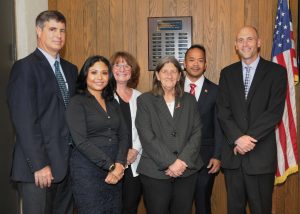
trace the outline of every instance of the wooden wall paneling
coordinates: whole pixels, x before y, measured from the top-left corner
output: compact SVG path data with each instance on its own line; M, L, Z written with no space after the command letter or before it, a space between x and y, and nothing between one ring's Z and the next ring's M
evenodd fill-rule
M97 45L97 53L104 56L108 58L110 57L110 7L110 1L108 0L97 0L97 13L96 22L95 22L97 26L97 35L96 39Z
M97 42L98 38L97 31L98 26L97 23L97 0L87 0L85 1L85 5L83 8L83 34L84 48L85 58L84 60L89 57L89 56L98 54L97 51Z
M143 0L145 1L136 0L136 9L137 7L136 15L137 35L137 39L136 43L137 47L137 59L139 63L140 67L141 74L140 75L138 89L139 90L143 92L147 91L151 88L152 80L152 72L148 71L148 24L147 19L149 15L150 11L150 0ZM152 10L152 14L155 14L156 9Z
M51 10L56 10L57 8L57 0L48 0L48 8Z
M163 15L163 4L164 0L149 0L149 17L159 17Z
M85 49L84 35L83 31L84 27L83 16L84 18L83 9L86 6L84 1L78 0L73 0L71 4L69 2L70 6L70 13L71 19L70 17L71 25L70 23L71 30L69 34L70 38L70 39L67 44L68 50L71 62L72 62L77 65L79 69L81 68L86 58Z
M239 59L236 53L235 48L235 43L236 35L238 31L241 27L245 25L244 19L245 21L244 12L244 0L237 1L233 0L231 0L230 17L230 39L231 47L230 52L231 60L232 61L227 64L238 61Z
M297 27L299 23L298 22L298 16L299 10L298 12L299 1L297 0L291 0L290 3L290 7L292 15L292 19L294 34L295 44L297 48L297 43L300 41L297 41L298 29ZM298 69L300 70L299 67Z
M298 192L299 187L298 178L298 174L294 174L290 176L289 176L288 180L285 185L284 183L285 189L285 193L284 197L285 203L285 212L283 213L290 214L298 214L299 212L299 203L298 205L299 199L299 190Z
M260 53L263 58L270 60L271 58L271 53L273 41L273 37L274 25L276 13L275 11L270 10L270 8L273 8L273 0L266 0L262 1L259 1L259 22L258 29L262 43L261 51Z
M285 186L282 184L274 187L273 196L272 202L273 200L272 209L272 213L277 214L286 213L284 212L285 208L285 202L284 198Z
M217 42L217 37L222 35L217 32L218 21L217 0L212 0L208 1L204 1L204 5L202 6L206 9L203 12L204 17L205 17L203 21L204 29L204 40L203 42L206 47L207 70L204 75L209 79L214 80L214 71L216 70Z
M123 0L123 50L130 52L133 56L136 56L137 42L137 28L136 20L139 18L135 15L137 10L136 7L136 1L134 0Z
M212 71L214 78L212 81L218 83L220 71L223 67L227 66L230 61L230 51L232 48L231 44L230 31L230 16L227 14L230 14L230 0L225 0L223 1L218 1L217 11L218 15L217 38L216 42L217 44L217 55L221 57L216 57L216 70ZM226 191L224 191L225 187L224 176L221 171L216 178L213 189L213 194L211 199L212 209L212 213L219 213L223 209L224 214L227 209L226 197L227 199Z
M216 52L219 57L215 57L216 59L216 69L212 71L213 75L214 78L211 80L218 84L219 78L220 70L224 67L228 65L228 63L230 60L230 51L228 50L232 49L231 42L232 38L230 38L230 16L227 14L230 14L230 0L224 0L222 1L218 1L217 9L218 17L217 24L218 22L217 31L217 41L216 39L217 47L217 52Z
M204 27L203 23L205 18L204 15L204 10L206 10L206 8L204 8L204 1L206 0L190 0L190 14L192 17L193 27L192 25L193 34L192 43L195 44L200 44L204 45L204 38L203 40L204 34Z
M298 155L299 157L300 143L300 112L299 113L300 105L300 84L298 83L295 88L296 90L296 98L297 114L297 132L298 130L297 137L298 151ZM300 176L298 171L298 173L294 175L298 177L297 181L298 189L298 198L296 202L298 211L300 208ZM299 159L298 161L298 166L299 164ZM298 69L299 71L299 66Z
M163 0L163 15L166 16L176 16L176 12L177 8L176 0Z
M189 16L190 6L190 0L177 0L176 3L177 7L176 8L176 15L179 16Z
M123 20L123 1L117 0L110 0L110 37L108 43L109 41L110 46L110 50L109 55L111 55L115 52L121 50L123 50Z
M258 28L259 14L258 15L259 9L258 11L259 5L259 0L245 0L244 10L245 16L245 25L252 25Z
M65 0L54 3L52 1L51 5L49 5L49 1L47 6L56 6L56 8L51 8L59 11L64 14L65 17L67 22L66 29L66 41L65 45L63 49L60 53L63 57L67 57L66 56L70 57L70 53L72 53L68 50L70 49L69 45L70 43L73 39L71 32L71 30L73 27L71 22L71 18L72 16L70 12L70 3L69 5ZM75 37L74 38L75 40Z
M149 17L159 17L163 16L163 4L164 0L149 0ZM153 72L149 72L150 76L149 79L150 81L148 85L150 87L146 89L146 88L143 90L149 91L152 87ZM148 36L148 30L147 32L147 38ZM148 43L148 37L147 39L147 45ZM147 64L147 68L148 70L148 66ZM148 58L148 55L147 56Z

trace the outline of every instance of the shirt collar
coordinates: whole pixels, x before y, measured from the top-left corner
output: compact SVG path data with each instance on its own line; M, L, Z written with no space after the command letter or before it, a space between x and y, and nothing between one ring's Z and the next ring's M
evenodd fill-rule
M54 58L48 53L42 49L38 47L38 48L46 58L52 67L54 66L55 61L58 61L60 64L60 56L61 55L57 54L56 58Z
M242 63L243 69L248 66L251 67L252 72L253 71L255 71L258 65L260 58L259 54L258 56L252 63L248 65L244 62L242 60Z
M191 82L189 78L187 77L189 76L186 76L185 81L185 87L186 85L189 89L190 88L190 84L192 83L196 84L196 85L198 89L202 89L202 88L204 81L204 75L203 75L195 82Z

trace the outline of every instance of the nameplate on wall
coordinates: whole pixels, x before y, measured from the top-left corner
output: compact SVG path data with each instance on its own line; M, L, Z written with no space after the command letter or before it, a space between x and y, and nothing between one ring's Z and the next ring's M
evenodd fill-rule
M180 63L183 67L184 56L187 49L191 46L192 40L192 16L184 16L182 17L149 17L148 20L148 70L154 71L156 66L160 59L166 56L174 56Z

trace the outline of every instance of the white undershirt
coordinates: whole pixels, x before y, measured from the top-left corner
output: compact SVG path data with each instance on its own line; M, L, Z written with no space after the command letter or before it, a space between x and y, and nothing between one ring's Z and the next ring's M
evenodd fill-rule
M166 103L173 118L175 104L175 100L171 102L168 102Z

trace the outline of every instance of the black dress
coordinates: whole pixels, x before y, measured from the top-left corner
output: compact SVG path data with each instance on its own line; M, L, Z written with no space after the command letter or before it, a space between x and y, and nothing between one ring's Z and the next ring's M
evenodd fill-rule
M70 161L70 165L72 188L76 205L80 214L98 214L107 213L112 214L121 212L121 181L114 185L108 184L104 181L108 173L108 169L113 163L118 162L125 165L128 148L128 135L126 127L119 105L115 100L106 102L107 113L105 112L93 96L88 93L81 95L76 95L71 101L67 110L67 120L72 136L75 147L72 152Z

